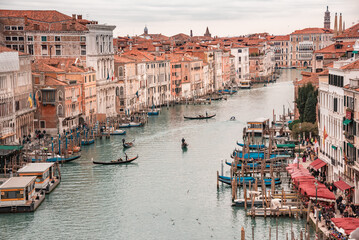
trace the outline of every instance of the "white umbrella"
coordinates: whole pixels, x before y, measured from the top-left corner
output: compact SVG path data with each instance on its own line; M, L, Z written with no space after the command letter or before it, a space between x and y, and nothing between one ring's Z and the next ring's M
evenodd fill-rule
M351 233L349 237L349 240L359 240L359 227Z

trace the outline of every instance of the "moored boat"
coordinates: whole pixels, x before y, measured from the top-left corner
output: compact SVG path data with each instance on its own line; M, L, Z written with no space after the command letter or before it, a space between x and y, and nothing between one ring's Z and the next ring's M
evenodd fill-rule
M251 80L241 80L240 83L240 88L243 89L250 89L251 87Z
M125 130L118 129L114 130L114 131L109 134L111 135L125 135L126 133L126 131Z
M263 144L250 144L249 147L251 149L262 149L267 147ZM237 145L242 146L240 147L248 146L242 143L238 143L237 141Z
M89 140L84 139L81 141L81 145L90 145L94 143L96 141L93 139L87 139Z

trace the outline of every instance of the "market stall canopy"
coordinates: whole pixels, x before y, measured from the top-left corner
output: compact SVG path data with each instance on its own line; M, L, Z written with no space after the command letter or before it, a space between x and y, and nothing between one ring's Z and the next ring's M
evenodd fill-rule
M353 187L351 186L345 182L341 180L340 181L334 182L334 185L342 191L344 191L351 188Z
M311 167L317 170L325 166L327 163L320 159L318 159L314 161L310 164Z
M359 227L359 219L357 218L331 218L331 220L336 227L340 230L342 229L346 235L348 235L352 232Z

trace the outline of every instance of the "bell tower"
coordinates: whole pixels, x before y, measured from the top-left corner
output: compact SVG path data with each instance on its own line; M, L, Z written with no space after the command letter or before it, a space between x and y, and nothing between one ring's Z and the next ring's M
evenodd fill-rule
M324 28L326 29L330 29L330 13L328 9L328 5L327 8L327 9L325 13L324 20Z

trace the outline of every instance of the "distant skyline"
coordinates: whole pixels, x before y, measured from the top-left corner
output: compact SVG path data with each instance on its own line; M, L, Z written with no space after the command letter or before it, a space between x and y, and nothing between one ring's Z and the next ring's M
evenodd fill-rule
M96 20L101 24L116 25L114 36L138 35L143 34L143 30L146 24L150 33L160 33L169 36L179 33L189 34L192 29L194 36L203 35L208 25L212 36L237 36L251 33L266 32L276 35L289 34L295 30L310 27L323 27L324 15L327 5L331 14L331 26L333 30L335 13L342 13L346 28L348 28L359 21L359 0L303 0L299 1L285 0L184 0L180 2L164 0L139 0L125 1L103 0L99 1L87 0L78 0L74 1L66 0L59 1L47 0L11 0L0 4L0 9L27 10L57 10L67 15L78 14L89 20Z

